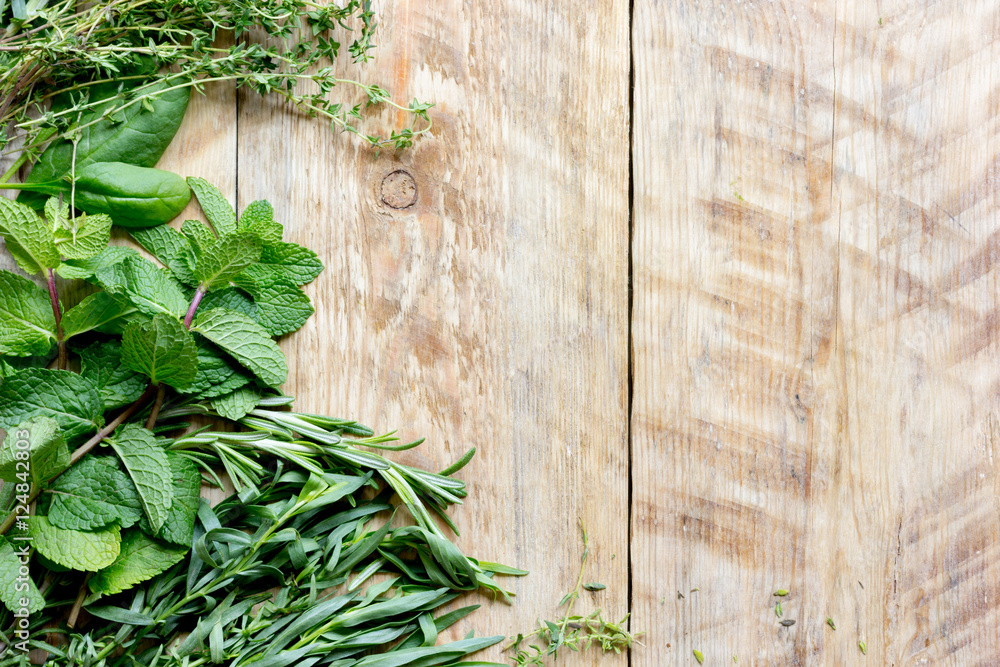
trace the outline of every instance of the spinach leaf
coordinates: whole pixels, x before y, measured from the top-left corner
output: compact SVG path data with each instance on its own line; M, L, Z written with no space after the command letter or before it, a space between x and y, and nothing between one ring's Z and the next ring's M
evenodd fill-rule
M176 174L162 170L135 166L120 162L95 163L77 171L75 203L78 208L89 213L105 213L111 216L115 224L126 227L152 227L166 222L177 216L190 200L190 191L184 180Z
M148 108L141 104L134 104L112 118L105 118L82 130L76 148L76 169L103 162L121 162L142 167L153 167L159 159L176 133L184 116L190 96L189 88L183 88L157 93L155 87ZM25 184L58 183L64 181L71 171L73 157L73 143L66 137L50 144L39 158L26 180ZM79 119L78 125L83 126L101 117L109 110L121 104L125 92L115 88L104 90L102 95L107 101L85 113ZM38 210L44 205L45 197L35 193L23 192L18 199ZM160 84L158 88L165 88L167 84Z

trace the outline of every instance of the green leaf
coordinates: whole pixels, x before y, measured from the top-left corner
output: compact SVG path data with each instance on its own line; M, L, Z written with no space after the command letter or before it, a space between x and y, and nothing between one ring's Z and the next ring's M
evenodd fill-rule
M239 276L241 280L234 281L238 286L251 285L265 287L278 283L294 284L299 287L311 281L321 273L324 267L316 254L308 249L293 243L280 243L264 247L259 262L248 268Z
M0 355L26 356L46 354L55 339L55 322L51 304L47 293L31 281L7 271L0 271Z
M248 267L258 262L261 256L261 244L255 237L244 234L231 234L221 238L209 247L205 248L198 259L194 274L201 284L203 291L208 291L216 287L225 287L238 274Z
M151 316L161 313L170 314L183 319L188 307L188 300L181 285L166 271L157 267L147 260L136 257L129 257L97 272L94 276L109 293L126 297L142 312Z
M29 274L37 274L60 265L60 257L54 242L52 230L30 207L0 196L0 226L6 239L8 250L22 270Z
M276 283L269 286L255 289L251 292L257 312L257 319L263 328L272 336L278 336L293 332L301 327L314 312L309 298L300 288L286 284Z
M62 475L55 480L51 488L52 499L48 516L50 522L57 527L75 530L98 530L112 524L127 528L138 522L143 516L142 502L136 487L114 458L88 455Z
M116 525L98 531L86 532L59 528L51 524L46 516L32 516L29 522L29 532L32 539L32 544L42 555L61 566L76 570L95 572L112 564L119 555L120 547L120 528Z
M190 188L195 194L202 209L218 236L223 236L233 233L237 230L236 218L234 210L218 188L199 177L188 177L187 182Z
M254 409L261 398L261 393L252 387L243 387L228 394L219 397L211 401L211 406L220 416L233 421L237 421L245 416L250 410Z
M201 476L196 466L188 458L176 453L167 451L172 477L172 504L163 524L155 536L165 541L189 548L192 544L194 525L200 496Z
M54 419L62 430L63 436L68 443L72 443L103 425L103 403L97 388L90 380L68 371L27 368L6 379L0 385L0 428L9 428L37 416L46 416Z
M26 472L36 485L63 472L70 463L70 453L57 423L51 418L40 416L20 424L8 432L0 449L0 479L11 483L19 481L18 472Z
M70 215L70 206L68 201L62 203L59 197L51 197L45 202L44 211L44 217L48 222L50 227L57 229L66 225Z
M112 221L108 215L99 214L81 216L72 223L66 223L67 226L56 228L54 238L59 253L64 257L72 259L85 259L95 256L107 247L110 237ZM73 224L79 224L74 231Z
M31 548L30 542L20 542L15 546L0 535L0 601L12 612L18 612L25 606L30 614L34 614L42 610L45 605L45 600L31 579L26 577L22 577L19 571L22 564L27 565L29 561Z
M117 246L110 246L101 251L98 255L84 260L68 260L62 263L56 270L57 274L66 279L92 280L95 275L116 265L130 258L140 259L138 252L133 248Z
M134 403L143 393L149 381L143 375L122 364L121 343L115 340L94 343L80 351L82 367L81 375L89 379L98 387L106 410L116 409Z
M181 230L181 234L189 240L196 254L199 254L216 242L216 237L212 230L202 222L197 220L186 220L182 223Z
M166 519L172 503L172 469L165 450L156 441L151 432L135 424L126 424L109 441L118 454L135 485L141 499L144 511L154 531L159 531Z
M148 323L133 323L126 328L122 340L122 360L126 366L137 372L147 376L153 384L165 383L171 386L182 388L188 387L196 378L197 370L197 350L193 336L184 327L182 323L170 315L158 314Z
M62 327L66 339L94 330L104 333L115 334L121 334L130 316L137 312L137 308L130 303L124 303L107 292L102 291L89 295L75 306L66 311L62 320Z
M200 304L200 308L205 311L217 308L223 308L237 311L259 323L257 309L253 300L241 291L233 287L225 287L213 291L205 295Z
M393 667L450 664L467 654L475 652L496 644L504 640L504 635L479 638L471 638L437 646L432 646L413 648L366 656L354 664L357 667Z
M67 138L59 139L51 143L38 159L25 182L30 183L62 182L69 173L75 157L77 170L94 163L107 162L123 162L144 167L154 167L177 131L186 110L190 94L186 87L160 93L151 99L152 111L146 110L138 103L115 115L115 120L103 118L103 114L122 101L116 99L119 87L115 84L106 88L98 97L111 97L106 102L81 115L78 125L82 126L97 121L79 132L79 139L74 151L73 143ZM43 199L35 194L23 193L20 198L34 208L41 208ZM150 93L169 85L164 83L150 89Z
M245 208L239 219L237 227L238 231L254 235L265 244L276 244L282 242L283 232L283 226L274 220L272 207L269 202L258 199Z
M130 235L148 252L153 255L172 272L179 281L193 287L198 286L198 281L192 270L196 262L196 257L191 241L174 228L165 225L143 229L130 229Z
M114 594L124 591L163 572L181 560L187 552L188 548L169 545L162 545L136 529L123 534L120 553L117 559L112 565L92 576L89 582L90 590L95 593Z
M190 191L183 178L176 174L162 170L135 166L120 162L94 163L76 171L75 205L88 213L102 213L110 215L116 225L139 228L154 226L170 221L182 211L190 199Z
M198 354L198 371L194 382L181 392L194 397L206 399L218 397L229 393L247 384L252 381L253 376L235 361L223 353L214 345L200 336L197 342Z
M200 314L191 329L197 331L224 350L256 375L261 381L270 386L277 386L283 383L287 377L287 364L281 350L260 325L242 314L221 309L215 309Z

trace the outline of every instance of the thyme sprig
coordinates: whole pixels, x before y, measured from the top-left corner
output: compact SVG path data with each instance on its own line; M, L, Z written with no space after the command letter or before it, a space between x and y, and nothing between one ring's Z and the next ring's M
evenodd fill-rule
M0 10L0 26L7 25L0 39L0 149L6 154L23 151L22 158L30 162L52 136L70 138L100 118L79 125L80 116L109 99L91 94L110 85L120 87L103 116L113 118L137 104L149 109L151 102L169 91L189 87L202 93L207 83L229 81L262 94L276 94L310 116L325 118L333 129L354 133L375 147L405 148L430 128L429 105L415 100L405 105L394 102L382 86L337 76L335 64L344 49L337 36L352 35L346 51L353 64L368 60L377 21L365 0L350 0L341 6L316 4L308 0L275 0L246 3L229 0L114 0L91 3L78 10L77 3L66 0L50 6L36 0ZM387 136L363 133L358 126L365 109L382 103L411 114L415 125L394 130ZM331 100L331 91L340 84L361 90L365 100L354 104ZM236 42L228 47L219 45L222 35L231 35ZM12 137L23 135L24 141L8 145Z
M605 589L601 584L584 584L584 572L589 553L589 544L586 529L581 519L580 524L583 547L580 569L575 587L560 600L559 606L569 605L566 612L558 621L540 620L534 631L519 634L511 638L505 650L512 651L511 660L514 665L527 667L544 665L547 655L557 659L559 649L564 647L575 652L584 651L595 645L600 647L602 651L619 653L630 648L644 632L631 633L627 626L629 613L617 622L608 621L603 618L601 609L596 609L585 615L573 614L573 606L583 590L597 591Z

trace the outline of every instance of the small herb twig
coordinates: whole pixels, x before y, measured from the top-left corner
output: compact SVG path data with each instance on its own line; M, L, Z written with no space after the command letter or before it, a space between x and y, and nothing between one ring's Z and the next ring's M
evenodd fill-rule
M153 429L157 421L166 393L166 384L161 382L158 386L155 399L149 416L145 425L146 429L151 430Z
M71 610L66 622L69 628L74 628L78 619L81 610L88 593L88 583L93 573L88 572L85 577L82 583L77 597Z
M582 519L578 519L579 524L582 536L583 550L580 569L575 589L563 599L560 606L568 601L569 605L561 627L560 635L560 639L565 637L567 625L576 600L579 596L583 581L584 571L587 560L589 556L589 544L586 530L584 525Z
M584 523L580 520L583 548L580 571L575 588L562 599L558 606L569 605L563 618L556 622L540 621L537 628L531 632L512 637L504 650L514 650L513 663L519 666L542 666L544 656L551 655L558 658L557 650L564 646L574 651L584 650L594 643L599 644L604 652L614 651L618 653L631 647L641 633L631 633L625 627L629 617L628 613L619 623L604 621L600 608L585 616L573 615L573 607L582 589L598 591L605 588L600 584L583 584L584 572L589 553L588 539ZM530 651L520 648L522 642L537 636L546 642L545 651L534 644L529 644Z

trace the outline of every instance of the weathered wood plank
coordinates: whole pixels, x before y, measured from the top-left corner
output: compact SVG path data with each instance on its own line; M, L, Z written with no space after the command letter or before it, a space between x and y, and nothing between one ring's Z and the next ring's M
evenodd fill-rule
M381 81L400 101L415 97L436 101L434 134L409 152L375 156L348 136L332 137L323 123L309 121L270 100L241 97L239 128L239 205L262 197L271 200L291 239L317 249L328 268L308 289L317 312L305 328L282 343L292 368L286 390L299 397L299 408L351 416L382 430L398 428L403 439L428 436L426 445L400 458L440 469L474 445L480 453L461 476L469 482L470 498L454 515L463 533L458 543L470 554L532 570L530 578L504 581L518 593L516 606L489 604L454 630L510 634L531 629L575 583L581 548L576 522L581 516L591 532L591 578L610 586L592 601L620 617L627 608L627 143L628 7L620 1L596 9L580 3L385 3L376 58L364 76ZM386 133L402 116L387 111L369 129ZM586 664L624 664L625 657L603 661L588 656ZM408 177L413 179L415 202L409 206Z
M996 110L998 10L995 3L793 2L636 2L633 28L635 69L634 402L633 584L635 624L650 629L649 650L634 653L635 665L687 664L696 648L714 665L739 657L739 664L863 664L857 641L867 642L867 664L998 664L999 476L993 462L998 391L997 280ZM778 587L792 590L782 605L791 628L779 627L772 594Z

